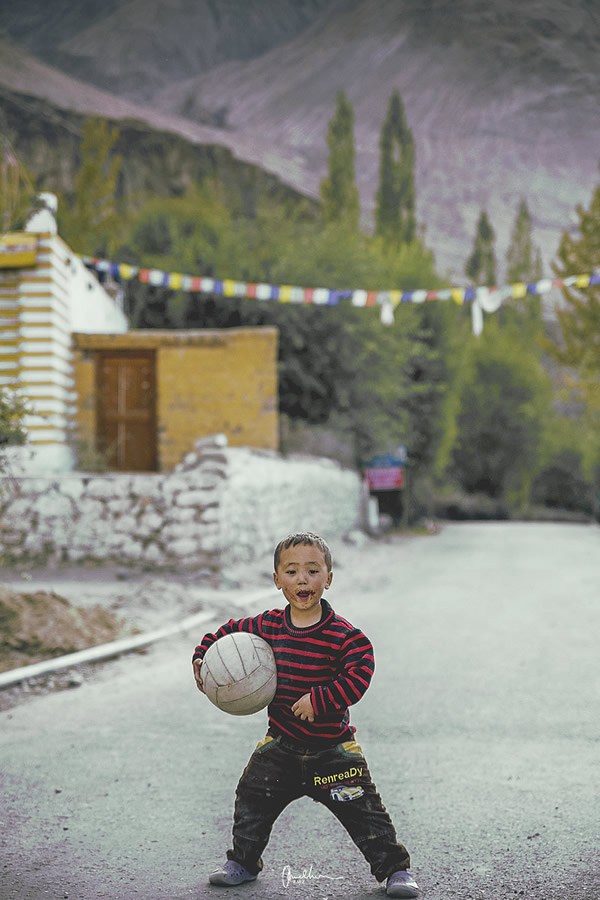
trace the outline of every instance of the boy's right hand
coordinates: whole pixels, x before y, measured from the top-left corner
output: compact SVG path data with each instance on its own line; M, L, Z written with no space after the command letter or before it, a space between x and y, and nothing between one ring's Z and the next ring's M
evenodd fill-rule
M201 676L202 659L197 659L193 661L193 668L194 676L198 689L203 693L205 693Z

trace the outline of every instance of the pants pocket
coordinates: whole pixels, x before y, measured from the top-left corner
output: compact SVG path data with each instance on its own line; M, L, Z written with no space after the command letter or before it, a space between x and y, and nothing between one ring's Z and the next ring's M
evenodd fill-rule
M364 758L362 749L356 741L352 740L353 741L348 741L338 744L336 748L341 755L346 757L355 759L356 757Z
M260 753L267 751L277 745L277 739L270 735L266 735L257 745L254 751L255 754Z

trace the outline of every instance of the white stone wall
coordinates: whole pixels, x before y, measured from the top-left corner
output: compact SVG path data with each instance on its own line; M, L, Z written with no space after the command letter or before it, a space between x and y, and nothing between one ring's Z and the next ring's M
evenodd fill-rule
M361 499L361 482L356 472L341 468L336 462L322 458L299 457L284 459L274 452L242 450L230 451L228 484L220 508L221 520L222 550L232 558L241 560L254 558L257 543L263 550L273 548L286 534L296 531L309 531L331 537L342 535L358 524Z
M227 447L225 436L201 440L172 474L106 474L67 473L5 480L0 492L0 558L4 565L24 561L70 563L88 560L161 568L219 569L224 554L228 563L253 558L272 549L280 538L295 530L312 530L334 538L355 527L359 520L360 498L360 477L328 460L307 458L285 459L274 453Z

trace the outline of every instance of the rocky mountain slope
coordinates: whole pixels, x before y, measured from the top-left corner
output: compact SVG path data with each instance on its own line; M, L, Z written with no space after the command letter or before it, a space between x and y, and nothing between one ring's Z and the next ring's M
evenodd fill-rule
M354 108L358 179L365 225L370 227L378 176L378 134L392 89L399 88L416 138L418 216L441 271L461 281L480 209L485 207L496 230L500 279L510 232L521 196L527 199L547 272L563 231L573 220L576 203L587 204L597 183L600 154L600 8L583 0L426 0L418 4L400 0L269 0L249 4L235 0L226 4L201 0L113 0L103 8L95 7L85 26L72 8L59 33L55 6L42 26L41 0L25 0L0 16L0 25L16 40L81 80L48 87L51 77L31 76L30 62L18 73L0 57L0 83L50 97L56 104L84 106L92 102L86 80L121 94L112 109L117 111L126 100L137 108L113 115L133 115L196 141L219 142L315 197L327 163L326 126L334 111L337 90L344 89ZM100 113L105 101L94 95L92 112Z
M0 28L25 49L68 74L137 101L147 101L165 84L208 71L220 63L251 59L325 22L340 10L353 5L357 0L262 0L250 3L244 0L113 0L100 4L92 0L54 0L50 6L45 0L21 0L18 5L6 5L0 12Z

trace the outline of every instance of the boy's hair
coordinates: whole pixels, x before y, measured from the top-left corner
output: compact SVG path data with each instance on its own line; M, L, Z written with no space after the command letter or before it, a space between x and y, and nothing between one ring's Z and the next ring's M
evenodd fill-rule
M322 551L326 564L329 573L332 569L332 556L331 551L327 543L324 539L313 533L309 532L300 532L291 534L279 542L274 552L274 568L277 573L279 565L281 553L293 546L301 545L316 546Z

